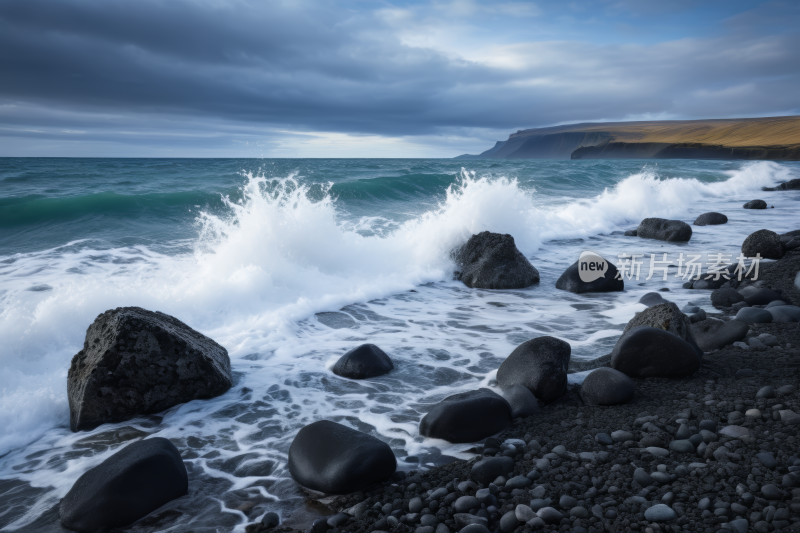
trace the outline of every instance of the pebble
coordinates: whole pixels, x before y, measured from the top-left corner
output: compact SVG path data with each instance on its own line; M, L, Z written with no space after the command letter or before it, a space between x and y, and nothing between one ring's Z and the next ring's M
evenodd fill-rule
M662 472L654 472L650 474L651 478L657 482L663 484L671 482L671 477L669 474Z
M748 409L745 413L745 417L749 418L760 419L762 415L761 411L759 409L753 408L752 409Z
M455 501L454 508L457 513L465 513L472 509L479 508L480 504L479 500L473 496L461 496Z
M562 520L563 516L560 512L555 509L551 507L543 507L537 512L537 516L543 520L547 524L558 524Z
M671 521L677 518L677 513L670 507L664 504L657 504L645 510L645 518L650 521L657 522Z
M782 490L777 487L773 484L768 484L761 487L761 492L764 497L769 500L778 500L782 498L784 494Z
M533 481L525 476L515 476L507 481L504 487L507 491L509 490L526 488L532 485Z
M748 528L749 524L746 519L738 519L728 522L732 529L737 533L747 533Z
M423 508L423 504L421 498L416 497L409 500L408 508L411 513L417 513L421 512Z
M680 453L694 453L695 449L694 445L688 440L675 440L670 443L670 450Z
M570 496L566 495L562 495L559 501L559 506L564 509L570 509L577 505L577 500Z
M462 528L458 533L490 533L489 529L485 525L481 524L471 524Z
M739 438L743 436L749 436L750 434L749 430L744 427L736 425L730 425L721 429L718 433L725 435L735 438Z
M782 422L788 425L796 425L800 424L800 415L791 410L780 410L779 413L781 421Z
M767 468L772 469L776 468L778 464L774 457L772 453L766 452L762 452L757 454L756 453L756 458L761 464Z
M613 441L619 443L627 441L633 440L634 438L633 434L627 431L619 430L611 433L611 437Z
M606 433L599 433L595 436L595 440L600 443L606 445L612 445L614 442L611 436Z
M520 522L528 522L536 517L536 515L532 508L528 506L523 504L518 504L515 509L515 513L517 518Z
M715 421L711 420L704 420L699 423L699 428L702 430L707 430L712 432L716 432L717 425Z
M777 389L777 394L781 396L791 395L795 390L795 386L793 385L785 385Z
M509 511L502 516L500 520L500 530L504 533L509 533L515 530L519 526L520 522L516 516L515 511Z
M589 511L585 507L581 506L576 506L569 510L570 516L575 517L580 519L584 519L589 517Z
M647 487L653 484L654 482L653 478L642 468L637 468L634 472L633 478L636 483L643 487Z
M756 394L757 399L761 398L768 399L775 398L775 392L773 386L763 386Z
M543 508L550 506L551 502L549 498L545 499L538 498L530 501L529 507L535 512L537 512Z
M663 448L654 446L650 446L645 448L645 450L655 456L660 457L665 457L669 455L669 451Z

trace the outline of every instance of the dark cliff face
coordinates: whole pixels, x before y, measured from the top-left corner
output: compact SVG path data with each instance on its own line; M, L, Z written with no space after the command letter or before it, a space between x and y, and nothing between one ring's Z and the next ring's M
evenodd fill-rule
M587 146L579 148L571 154L571 159L714 159L737 160L800 160L800 145L772 147L731 147L708 145L697 143L678 143L674 144L660 143L635 143L613 142L594 146Z

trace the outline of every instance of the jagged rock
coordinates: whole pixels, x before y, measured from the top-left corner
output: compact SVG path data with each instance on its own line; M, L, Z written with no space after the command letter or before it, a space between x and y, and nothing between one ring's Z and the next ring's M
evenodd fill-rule
M159 412L175 405L197 399L211 398L227 391L232 385L230 361L226 349L170 315L135 307L125 307L107 311L98 316L88 329L83 349L74 356L69 370L67 388L70 411L70 425L73 431L93 428L103 423L123 421L138 415Z
M386 353L374 344L364 344L349 351L339 359L332 369L333 373L340 376L355 379L363 379L380 376L386 374L394 368L392 361Z
M743 206L744 209L767 209L767 204L764 200L756 199L758 200L753 200L746 202Z
M744 241L741 248L743 255L749 258L755 257L759 253L761 258L774 259L780 259L784 252L778 234L769 230L763 229L750 234Z
M81 475L60 503L59 515L62 525L76 531L93 532L126 526L144 517L169 502L188 493L188 479L187 472L179 452L169 440L158 436L129 444L113 455Z
M567 342L548 336L543 336L524 342L513 351L501 365L497 372L497 380L500 388L508 388L517 385L522 385L529 389L538 399L546 403L550 403L566 392L567 382L567 373L571 351L571 347Z
M492 233L485 231L471 237L467 243L452 254L459 270L455 277L465 283L468 287L488 289L514 289L523 288L539 282L539 272L517 248L512 235Z
M623 332L626 332L633 328L640 326L647 326L665 330L678 336L691 344L695 344L695 340L690 329L691 323L688 317L682 313L675 303L669 302L662 303L651 306L634 316L627 324Z
M727 223L728 219L726 215L720 213L714 212L709 212L698 216L694 222L694 225L700 226L713 225L718 225Z
M692 235L692 231L691 226L682 221L657 218L647 218L642 221L637 229L637 236L644 238L649 238L673 242L682 242L689 241Z
M692 325L690 328L698 346L704 351L708 351L715 350L742 340L746 337L749 328L748 324L738 320L724 321L712 318L707 319Z
M691 375L699 369L701 362L701 356L702 352L698 353L698 349L676 335L662 329L645 326L639 326L628 330L620 337L612 352L611 367L629 376L638 378L655 377L683 377Z
M330 494L342 494L351 493L387 479L395 472L397 464L395 456L388 444L372 436L331 421L321 420L303 427L295 437L290 447L288 457L288 469L293 479L300 484L314 490Z
M442 439L454 443L475 442L500 432L512 422L512 409L508 402L503 398L489 389L482 388L474 391L468 391L450 396L433 406L429 412L423 417L419 427L420 434L427 437Z

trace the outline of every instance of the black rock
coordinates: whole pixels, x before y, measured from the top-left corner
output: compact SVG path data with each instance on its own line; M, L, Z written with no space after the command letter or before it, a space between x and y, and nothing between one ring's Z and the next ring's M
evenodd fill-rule
M744 300L749 306L761 305L765 305L781 299L781 295L773 290L766 288L749 288L742 290Z
M772 191L795 190L800 190L800 179L796 178L780 184L777 186L772 188L766 187L762 187L762 190L767 191Z
M386 374L394 368L392 361L386 353L374 344L364 344L349 351L339 359L333 368L333 373L340 376L355 379L362 379L374 377Z
M280 518L276 513L272 512L267 512L260 522L264 529L275 527L280 524Z
M423 418L419 426L420 434L427 437L442 439L454 443L475 442L500 432L512 422L512 412L511 407L505 399L488 389L483 388L473 391L469 391L450 396L435 405L431 409Z
M654 484L655 482L651 476L642 468L637 468L634 472L633 478L636 483L643 487L647 487Z
M225 348L169 315L136 307L125 307L107 311L98 316L88 328L83 349L73 357L69 371L67 388L70 411L70 426L73 431L93 428L103 423L123 421L138 415L159 412L181 403L218 396L228 390L232 384L230 360Z
M502 395L508 402L512 409L512 418L524 417L531 416L537 413L541 410L537 399L529 389L522 385L515 385L501 391Z
M758 200L753 200L746 202L743 206L744 209L767 209L767 204L764 200L756 199Z
M177 448L167 439L156 437L135 442L125 447L95 467L89 470L78 479L61 502L59 513L61 523L69 529L94 533L99 530L126 526L142 518L168 502L188 493L188 478L186 469Z
M649 307L660 304L669 302L663 298L659 292L650 292L641 297L638 303L641 303Z
M471 473L472 479L481 484L487 486L499 476L505 476L509 473L514 471L514 460L510 457L505 456L485 458L477 462L472 466Z
M688 317L672 302L665 302L667 303L653 305L641 312L635 315L627 324L623 331L626 332L633 328L640 326L647 326L665 330L678 336L691 344L695 344L695 340L691 331L691 323Z
M763 229L750 234L744 241L741 248L744 257L753 258L759 253L761 258L774 259L780 259L784 252L781 244L779 235L772 231Z
M691 325L691 329L693 336L701 350L706 351L715 350L742 340L746 337L749 327L746 323L736 320L727 321L711 318L705 320Z
M772 322L781 323L800 322L800 307L788 305L781 306L765 309L772 317Z
M692 235L692 231L691 226L682 221L657 218L647 218L642 221L637 229L637 235L641 237L673 242L682 242L689 241Z
M492 233L485 231L471 237L467 243L452 254L459 270L455 275L470 288L498 289L514 289L523 288L539 282L539 272L517 248L512 235Z
M524 342L513 351L501 365L497 372L497 380L500 387L505 389L517 385L522 385L528 388L538 399L546 403L550 403L564 394L567 387L567 371L572 348L567 342L548 336L543 336Z
M520 521L518 520L514 511L513 510L506 513L501 517L500 524L500 531L504 533L510 533L516 529L520 525Z
M651 377L683 377L691 375L699 369L701 362L701 357L696 348L676 335L662 329L645 326L639 326L625 332L619 339L612 352L611 367L632 377L642 378Z
M599 368L591 372L584 380L581 386L580 393L582 398L587 404L594 405L618 405L626 403L632 399L635 391L635 385L632 379L618 370L607 368Z
M700 322L706 319L707 317L706 313L705 311L701 309L701 310L693 314L689 315L689 317L691 324L696 324L694 323Z
M712 292L711 299L712 304L716 307L729 307L736 303L744 300L744 296L735 289L728 287L720 288Z
M556 282L555 288L576 293L624 291L624 283L623 279L617 279L618 271L615 265L610 262L606 261L608 268L602 277L589 282L585 282L580 279L580 261L577 261L565 270Z
M337 423L325 420L321 420L303 427L295 437L289 449L288 460L289 471L294 480L304 486L320 492L332 494L343 494L357 491L387 479L396 471L396 459L389 445L371 436Z
M624 232L624 236L637 236L637 229L633 229L631 230L627 230Z
M728 219L726 215L720 213L714 212L709 212L698 216L694 222L694 225L700 226L713 225L718 225L727 223Z
M770 312L772 310L768 310L757 308L746 307L739 310L735 316L735 320L743 322L747 324L762 323L768 323L772 322L773 318ZM781 309L780 307L774 309Z

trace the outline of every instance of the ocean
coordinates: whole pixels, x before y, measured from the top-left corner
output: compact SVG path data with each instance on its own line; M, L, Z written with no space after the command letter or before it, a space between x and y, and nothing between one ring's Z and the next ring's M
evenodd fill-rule
M0 158L0 428L0 531L36 531L57 520L57 504L80 475L135 439L156 435L171 439L182 453L190 475L190 495L171 504L159 523L137 523L134 531L238 531L270 510L288 518L304 499L285 468L291 438L302 426L319 419L336 420L389 442L402 470L415 470L470 456L469 446L421 438L416 427L430 405L453 393L491 386L498 366L517 345L536 336L551 335L570 342L573 360L589 360L609 353L645 293L658 290L681 307L690 302L711 312L710 292L679 290L686 280L674 275L646 278L650 254L701 254L704 262L719 253L736 259L745 236L761 228L783 232L800 228L797 206L800 191L761 192L761 188L800 176L799 163L725 161L352 159L110 159ZM234 371L234 387L218 398L190 402L161 413L78 433L70 432L65 380L72 356L82 348L86 329L100 312L120 306L138 306L171 314L227 348ZM472 290L453 278L452 250L480 231L508 233L541 274L540 284L521 290ZM554 289L556 278L587 249L618 263L619 254L644 256L640 279L627 279L625 292L578 295ZM690 243L670 243L621 235L648 216L688 221L709 210L727 214L727 225L696 227ZM345 380L330 372L335 361L348 350L365 342L377 344L393 358L395 371L366 381ZM741 204L759 197L775 208L745 211Z

